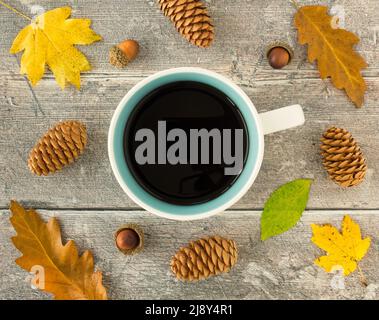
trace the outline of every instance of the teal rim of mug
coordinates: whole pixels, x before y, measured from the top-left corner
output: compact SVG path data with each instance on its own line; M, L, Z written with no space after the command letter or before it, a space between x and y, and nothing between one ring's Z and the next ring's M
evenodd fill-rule
M258 114L246 94L238 86L229 84L229 80L215 73L197 68L178 68L164 74L160 76L154 77L136 90L126 99L127 96L121 101L113 116L109 132L108 142L109 156L113 170L118 181L125 191L125 186L132 199L146 209L151 210L158 215L173 219L196 219L209 216L209 212L217 211L236 202L242 196L241 191L249 182L249 187L255 179L261 165L263 154L263 134L258 128ZM223 92L234 102L241 112L247 125L249 141L248 156L244 168L235 182L226 191L216 198L204 203L191 205L177 205L168 203L156 198L142 188L134 178L128 167L124 158L124 147L123 140L126 123L133 109L144 96L153 90L165 84L183 80L190 81L195 81L207 84L216 88Z

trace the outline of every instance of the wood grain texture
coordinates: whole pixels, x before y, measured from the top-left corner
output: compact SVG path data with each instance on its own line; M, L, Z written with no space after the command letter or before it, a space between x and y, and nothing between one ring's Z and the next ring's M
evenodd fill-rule
M84 75L82 91L76 91L73 87L61 92L49 72L36 88L31 88L26 79L18 74L18 57L9 55L5 45L0 48L1 65L0 92L1 134L0 141L0 207L6 207L10 198L24 199L28 204L49 208L127 208L136 206L123 193L112 175L107 157L107 132L111 117L119 101L132 86L145 76L159 70L179 66L199 66L217 71L235 80L250 96L259 111L266 111L290 104L299 103L303 105L307 121L306 126L266 137L266 151L262 169L254 186L249 192L234 208L262 208L264 201L272 190L284 182L297 177L310 177L315 179L313 194L309 203L310 208L364 207L369 208L379 208L379 199L376 195L379 187L378 166L378 154L379 140L376 133L379 116L378 102L379 80L379 53L375 45L372 30L362 26L363 14L369 26L375 23L378 1L339 2L345 8L347 27L361 36L362 41L358 48L368 61L370 67L364 72L369 88L364 109L356 110L344 93L333 88L329 82L320 80L314 67L306 62L305 48L296 45L296 33L292 25L293 7L281 1L240 1L230 5L229 1L208 2L217 27L217 41L208 51L194 48L183 40L160 12L152 1L137 1L129 2L114 0L102 3L101 8L92 1L72 1L73 16L86 16L93 19L93 28L104 37L104 41L88 47L81 47L92 61L94 68L92 72ZM54 176L46 178L33 177L28 171L26 161L30 149L43 132L57 121L65 119L78 119L88 124L89 136L89 147L82 159L75 165ZM323 130L332 124L349 129L360 143L368 159L369 170L366 183L353 190L342 190L329 181L322 168L318 151L319 139ZM107 51L112 44L126 37L133 37L141 41L141 55L127 69L119 71L107 63ZM292 63L282 71L272 70L264 57L266 45L277 39L288 40L295 48L296 56ZM10 43L24 22L18 17L1 9L1 43ZM40 5L48 10L59 5L50 1L41 1ZM17 1L12 1L14 5L28 11L28 7Z
M236 71L237 75L247 82L255 81L251 74L266 73L270 78L281 73L273 71L263 59L266 47L273 41L280 39L288 42L295 47L295 60L286 70L307 70L310 74L317 75L313 67L305 62L305 49L296 44L296 31L293 25L294 6L288 0L268 0L262 1L240 0L235 1L221 0L210 0L206 1L216 29L216 38L211 48L203 50L191 45L177 33L174 27L160 11L154 0L136 0L132 1L114 0L103 2L96 0L71 0L66 2L46 0L39 0L38 5L47 10L64 5L70 5L73 9L72 17L84 17L92 19L92 28L103 37L103 41L87 47L79 46L87 55L94 68L88 75L109 73L118 75L126 74L141 77L166 68L197 64L218 71ZM328 1L298 0L299 5L314 4L322 4L342 8L345 13L345 27L362 38L358 48L370 65L366 75L378 74L378 52L376 48L378 19L376 13L379 9L379 3L374 0L358 0L353 2L349 0ZM7 53L13 39L21 28L26 25L27 21L2 8L0 10L2 31L1 36L2 44L0 52L1 64L0 69L2 73L18 75L17 61ZM141 45L141 51L138 59L127 70L117 70L108 63L108 51L110 46L126 38L135 38ZM35 2L31 0L8 0L8 2L32 16L31 7Z
M3 77L0 81L0 96L12 97L12 106L1 104L2 113L0 145L0 206L6 207L10 199L21 199L34 206L48 208L127 208L135 206L122 191L112 174L107 155L107 131L114 108L126 92L135 82L129 79L111 78L92 79L87 81L84 91L67 93L56 90L54 81L44 81L34 90L44 114L35 116L36 103L32 98L24 79L19 80ZM280 106L299 103L304 107L306 122L305 126L279 133L270 135L265 138L265 153L262 168L254 185L243 199L236 204L233 208L262 208L265 200L274 189L283 183L296 178L311 178L315 179L309 204L309 208L379 208L379 163L377 127L379 120L379 115L376 96L379 89L379 78L367 80L373 90L366 95L366 108L356 110L342 93L333 90L333 96L328 96L318 79L296 80L285 80L278 82L257 82L251 87L243 87L260 111L270 110ZM29 151L42 134L58 120L75 119L82 121L87 125L89 140L87 149L76 164L70 166L52 176L44 178L33 176L29 171L26 163ZM319 153L319 140L323 131L331 125L343 127L349 130L359 143L368 160L368 173L365 181L358 187L345 190L330 181L322 166L321 157Z
M20 55L10 55L8 51L14 37L27 22L2 7L0 13L0 208L4 208L0 216L0 299L38 299L50 297L31 289L25 281L26 274L12 262L19 255L8 240L12 234L7 208L11 199L16 199L31 207L56 210L42 210L44 217L56 215L62 224L66 240L72 237L82 249L92 249L98 265L103 271L110 297L114 299L169 298L219 299L310 298L357 298L378 299L379 289L377 230L379 226L379 138L378 134L379 114L379 15L379 2L375 0L298 1L301 5L317 3L340 7L345 11L345 28L354 32L362 39L357 48L370 66L362 72L368 85L365 106L357 111L342 91L337 90L327 81L320 80L317 69L306 61L306 48L296 44L296 33L292 21L295 10L288 0L249 1L206 0L216 27L216 40L210 49L202 50L188 44L161 13L154 0L114 0L108 1L86 0L57 1L39 0L38 4L47 10L69 4L73 9L73 17L86 17L93 20L92 28L103 36L103 41L87 47L79 46L93 66L93 70L83 75L82 90L71 88L61 91L49 71L37 86L32 88L24 77L19 74ZM112 174L107 155L107 133L111 117L118 103L130 88L143 78L157 71L179 66L193 66L211 69L232 79L245 90L260 112L299 102L305 110L306 126L265 137L265 155L261 171L251 190L230 211L204 221L178 222L163 220L141 211L122 191ZM333 289L330 284L333 277L312 264L313 259L321 252L310 243L310 223L332 223L339 226L344 213L350 213L361 224L364 234L372 236L372 247L361 265L369 281L368 288L361 287L357 273L347 278L344 291ZM169 258L180 246L197 237L217 233L234 238L240 246L240 261L232 273L197 284L183 284L174 280L168 269ZM89 138L88 149L77 163L51 177L43 178L32 176L27 169L27 158L30 149L42 134L58 120L77 119L87 123ZM319 140L323 131L331 125L347 128L358 141L368 160L368 173L365 183L355 188L343 190L329 180L322 167L319 151ZM259 210L271 192L280 185L294 178L314 178L308 209L317 209L308 211L295 229L281 236L263 243L259 241ZM143 254L133 257L124 257L113 248L112 233L124 222L139 222L147 233L147 245ZM114 69L108 62L108 50L114 44L126 38L139 40L141 53L125 70ZM265 48L275 40L285 41L293 46L296 54L290 65L282 70L272 70L265 59ZM6 0L27 14L35 2L30 0ZM359 210L329 210L342 208Z
M379 295L379 256L377 252L379 217L379 211L307 211L295 228L280 236L261 242L259 227L260 211L230 211L206 220L191 222L176 222L155 217L145 212L129 211L52 211L40 210L44 218L56 216L62 226L64 241L74 239L81 251L89 248L94 254L96 266L104 272L104 283L112 299L244 299L364 299L377 299ZM366 257L361 261L360 265L368 280L368 287L363 287L360 283L357 271L344 279L345 289L333 286L340 275L327 273L312 263L323 252L311 243L311 223L330 223L339 228L343 217L348 212L361 226L363 236L372 236L372 245ZM239 253L239 260L230 273L195 283L183 283L176 280L170 272L169 265L171 257L179 247L200 236L219 234L233 239L237 242ZM9 223L9 212L3 210L0 217L0 257L1 261L0 278L0 298L7 299L21 298L26 299L49 298L49 296L31 289L29 284L24 280L27 274L14 263L14 259L20 255L8 239L14 234ZM135 256L125 256L116 249L112 236L119 226L129 222L140 224L145 233L145 251Z

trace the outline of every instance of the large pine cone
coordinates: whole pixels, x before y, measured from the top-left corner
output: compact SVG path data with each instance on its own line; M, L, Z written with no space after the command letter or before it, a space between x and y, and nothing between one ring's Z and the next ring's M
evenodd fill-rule
M78 158L83 151L87 142L87 137L86 128L84 124L78 121L65 121L59 123L48 131L37 143L30 152L28 162L29 167L32 172L38 175L47 175L62 169L66 165L71 163Z
M181 35L194 45L205 48L210 46L214 38L214 28L206 7L201 1L197 0L158 0L160 8L166 17L167 16L173 22L176 28Z
M322 155L324 159L323 164L331 178L338 184L343 187L349 187L357 185L363 181L367 170L366 161L356 141L348 131L344 129L332 127L325 132L321 140L322 144L321 145Z
M223 272L229 272L237 261L238 254L235 241L226 239L219 236L215 236L211 237L207 237L194 241L190 242L188 246L181 248L171 260L171 269L178 279L188 281L201 280Z

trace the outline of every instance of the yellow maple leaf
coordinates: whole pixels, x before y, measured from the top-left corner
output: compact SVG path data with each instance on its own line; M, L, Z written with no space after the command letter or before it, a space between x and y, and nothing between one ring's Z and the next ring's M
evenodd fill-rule
M370 246L371 241L369 237L362 239L359 225L352 220L350 216L346 215L343 220L341 233L334 227L330 225L321 225L312 224L312 229L313 233L312 242L329 254L320 257L315 260L315 264L323 268L326 272L330 272L339 267L343 268L344 274L346 276L357 269L358 263L366 254Z
M46 223L40 218L36 211L32 210L26 210L16 202L12 200L10 208L13 214L10 219L13 226L17 233L12 239L13 244L23 255L16 260L17 264L30 273L36 266L41 266L44 271L44 286L40 289L55 295L55 299L63 300L81 300L85 299L94 300L103 300L107 299L106 291L102 284L102 273L98 271L94 272L94 264L92 254L86 250L80 257L75 243L71 240L64 245L62 244L60 228L56 218L52 218Z
M66 81L80 88L80 73L92 69L86 57L79 50L74 47L75 44L86 45L102 39L90 28L91 20L87 19L68 19L71 14L71 7L61 7L45 12L34 19L31 24L22 29L14 40L11 48L10 53L14 54L24 50L21 61L21 74L26 74L34 86L42 77L45 71L45 65L47 64L53 73L58 83L62 89L66 86Z
M362 106L366 89L366 84L360 72L362 69L367 67L365 60L356 52L354 51L353 46L359 42L359 38L354 34L348 31L341 29L332 27L332 17L327 14L328 7L323 6L306 6L299 8L295 16L294 23L298 31L298 40L300 44L308 44L308 60L312 63L317 60L319 72L322 79L330 77L334 86L340 89L345 89L347 94L357 107Z

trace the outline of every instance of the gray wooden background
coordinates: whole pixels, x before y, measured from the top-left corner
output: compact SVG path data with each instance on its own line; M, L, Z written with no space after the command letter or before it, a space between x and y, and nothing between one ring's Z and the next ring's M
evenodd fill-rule
M378 0L298 1L302 4L323 4L345 11L345 28L356 33L362 39L357 48L370 65L363 73L368 85L364 108L356 109L343 92L334 88L329 81L319 80L317 69L306 61L306 49L296 44L296 33L292 21L295 10L288 0L206 0L216 28L216 40L210 49L204 50L192 46L179 36L171 24L160 12L154 0L112 0L108 1L84 0L61 1L55 0L7 0L8 3L29 14L31 4L38 4L47 10L64 5L72 5L74 17L86 17L93 20L93 28L104 40L87 47L79 46L93 66L93 70L82 75L82 89L78 91L71 87L62 92L48 71L37 87L32 88L24 76L19 75L20 56L9 55L8 51L14 38L27 21L0 6L0 277L0 299L45 299L51 296L32 289L25 279L28 274L13 263L19 252L11 245L10 238L14 233L9 221L9 200L15 199L30 207L37 208L44 217L57 216L62 226L65 240L74 239L82 250L89 249L94 253L96 265L104 272L104 281L111 299L163 298L278 299L379 298L379 229L379 139L378 135L379 115L378 95L379 85L379 4ZM122 191L112 174L107 155L107 132L111 117L119 101L136 82L157 71L180 66L196 66L210 69L231 78L247 92L260 112L299 102L304 108L307 123L302 127L265 137L265 154L262 169L255 183L246 196L230 210L210 219L191 222L177 222L158 218L138 208ZM339 227L344 214L349 214L361 225L363 234L371 236L373 244L361 265L369 284L366 288L361 285L357 272L345 278L344 286L338 284L338 274L327 274L312 262L322 252L311 243L311 223L331 223ZM169 260L177 249L192 239L218 233L236 240L240 250L239 263L231 273L198 283L189 284L176 281L169 271ZM87 124L89 136L88 149L77 163L51 177L41 178L30 175L26 164L29 150L43 133L56 122L65 119L79 119ZM343 127L351 131L360 144L368 160L369 168L365 182L356 188L343 190L329 180L322 167L319 154L319 140L323 130L332 125ZM265 200L277 186L302 176L314 179L307 211L298 225L293 230L263 243L259 239L259 218ZM113 245L113 233L121 225L128 222L140 223L146 234L146 249L138 256L124 257ZM117 70L108 63L108 50L114 44L126 38L135 38L142 46L139 57L124 70ZM265 47L275 40L286 41L294 47L295 57L289 66L281 70L272 70L265 57Z

